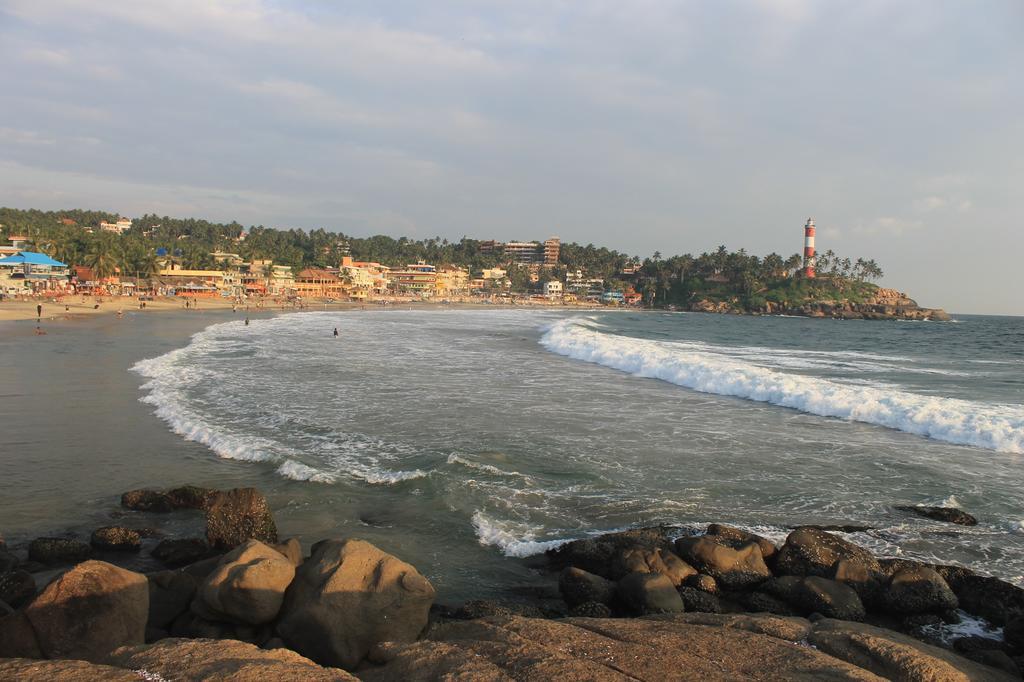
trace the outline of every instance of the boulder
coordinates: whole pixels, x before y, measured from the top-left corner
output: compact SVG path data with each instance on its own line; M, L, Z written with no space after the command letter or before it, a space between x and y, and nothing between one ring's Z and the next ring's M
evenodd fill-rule
M286 557L274 549L256 540L249 540L222 557L217 567L206 578L200 586L192 606L193 613L212 620L225 620L236 623L258 625L272 621L277 615L283 602L285 591L294 577L295 567Z
M971 575L960 580L955 592L961 608L969 613L982 617L996 625L1001 626L1017 618L1024 616L1024 590L994 577Z
M296 567L302 563L303 559L301 544L297 538L290 538L282 543L271 545L275 550L284 556Z
M76 658L96 662L118 646L143 643L148 612L149 596L146 577L101 561L90 560L77 565L49 584L24 611L37 637L42 652L49 658Z
M740 594L739 602L747 611L755 613L767 613L782 616L796 616L800 615L799 611L786 601L765 592L757 591Z
M602 618L608 618L612 617L612 612L610 607L606 604L595 602L587 602L573 606L568 615L575 617Z
M695 574L688 577L683 584L686 586L706 592L710 594L717 595L719 592L717 581L711 576L706 574Z
M863 562L840 559L836 563L832 577L835 581L850 587L856 592L864 604L870 606L875 604L878 599L882 589L882 575L875 573Z
M121 497L121 506L129 510L159 513L169 513L175 509L170 499L163 493L159 491L147 489L139 489L123 493Z
M23 610L0 617L0 659L7 658L30 658L39 659L44 657L34 630Z
M78 660L60 660L46 661L23 658L10 658L0 661L0 679L22 682L94 682L100 680L104 682L139 682L144 679L136 671L105 665L101 665Z
M881 567L876 558L868 551L828 532L812 528L803 527L791 532L776 558L775 570L778 575L786 575L832 577L838 561L845 559L849 565L860 564L869 574L882 574Z
M674 585L678 586L689 576L698 572L672 552L662 548L655 548L631 547L619 551L613 559L611 569L613 578L617 580L632 572L649 573L658 573L664 575L670 579Z
M817 576L808 576L802 580L797 595L797 602L807 613L818 613L828 618L855 621L863 620L865 616L865 609L858 595L851 587L835 581Z
M217 492L216 490L187 485L168 490L163 494L170 505L172 509L189 509L202 510L206 508L210 500Z
M72 564L84 561L92 555L92 549L88 544L75 540L64 538L43 537L33 540L29 547L29 559L36 562L49 566Z
M424 630L435 594L433 586L412 566L362 540L325 540L313 546L311 556L299 567L286 595L277 626L278 634L295 650L322 664L354 669L379 642L411 642Z
M277 682L332 682L353 681L358 679L341 670L324 668L295 652L285 648L262 649L251 644L233 640L177 639L171 638L148 645L123 647L113 652L108 658L107 663L123 669L145 671L150 676L143 679L173 680L177 682L198 682L208 680L220 680L238 682L261 682L268 679Z
M721 613L722 608L718 598L714 595L691 587L682 586L677 588L686 612Z
M0 572L4 572L13 570L19 566L19 560L17 556L4 547L0 547Z
M103 527L97 529L91 534L90 543L94 549L104 551L125 551L138 552L141 547L141 536L137 531L122 527Z
M147 627L168 631L176 618L187 611L196 593L198 585L197 579L188 573L181 571L162 571L148 575L149 601L149 610Z
M575 566L606 578L613 579L610 570L613 557L622 550L634 547L640 547L650 549L669 546L668 535L672 529L668 527L660 526L656 527L636 529L606 534L597 537L573 541L547 551L546 555L550 564L556 567Z
M1004 628L1004 639L1006 643L1011 649L1024 653L1024 617L1017 617L1007 622Z
M19 608L30 601L36 592L36 583L31 574L22 570L15 570L0 573L0 600L15 609Z
M545 617L539 606L516 601L475 599L467 601L450 613L451 618L461 620L470 620L494 616L508 616Z
M565 602L571 607L588 602L596 602L604 604L610 604L615 594L615 583L599 576L574 567L567 567L559 574L559 590Z
M713 536L698 537L680 538L676 543L676 550L683 559L700 572L712 576L724 589L735 590L749 588L771 577L771 573L764 561L757 542L750 542L735 548L722 543Z
M755 542L757 543L761 551L763 559L768 563L778 550L775 544L766 538L735 527L724 524L713 523L707 527L706 534L715 536L723 539L735 541L740 543Z
M254 488L241 488L218 492L209 498L206 506L207 540L212 547L223 550L231 549L250 539L255 539L268 544L275 544L278 540L276 526L265 497Z
M918 506L896 506L895 509L916 514L934 520L968 526L972 526L977 525L977 519L966 512L957 508L948 507Z
M667 576L657 573L631 573L618 581L617 592L618 602L627 613L638 615L679 612L684 611L684 605L681 597L672 582Z
M886 609L891 612L899 614L912 614L936 612L959 607L957 597L938 573L928 568L903 569L894 575L886 588L883 596Z
M152 550L151 555L169 567L176 568L184 566L209 558L216 553L205 540L198 538L185 538L181 539L169 539L163 540Z

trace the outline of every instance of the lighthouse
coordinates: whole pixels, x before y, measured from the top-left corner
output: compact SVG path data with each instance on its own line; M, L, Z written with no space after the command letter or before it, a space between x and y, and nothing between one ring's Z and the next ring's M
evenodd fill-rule
M813 219L809 218L804 227L805 234L804 239L803 261L804 269L804 275L808 278L815 278L815 224Z

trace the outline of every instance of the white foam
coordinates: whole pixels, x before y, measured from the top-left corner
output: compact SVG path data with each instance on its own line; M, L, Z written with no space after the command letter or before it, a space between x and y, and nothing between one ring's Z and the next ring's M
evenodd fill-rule
M479 543L484 546L494 546L499 548L505 556L522 558L540 554L572 541L568 538L543 541L536 540L537 529L530 528L508 521L500 521L490 518L478 510L472 515L472 520Z
M924 626L922 630L930 634L947 645L951 644L953 640L964 637L979 637L989 639L1001 643L1004 638L1003 628L995 626L984 619L972 615L961 609L957 611L961 622L954 624L940 624Z
M600 333L584 327L575 317L549 324L539 343L549 350L562 355L628 372L638 376L658 379L703 392L744 398L791 408L818 415L874 424L955 444L968 445L1009 453L1024 453L1024 409L1018 406L986 404L956 399L928 396L877 387L850 385L819 378L783 373L717 354L690 350L674 344Z
M456 454L452 453L446 459L448 465L456 464L497 476L508 477L517 477L530 479L530 477L516 471L506 471L492 465L475 462L466 459Z
M277 468L277 473L284 477L292 480L322 483L331 483L336 480L334 476L328 473L303 464L294 460L288 459Z

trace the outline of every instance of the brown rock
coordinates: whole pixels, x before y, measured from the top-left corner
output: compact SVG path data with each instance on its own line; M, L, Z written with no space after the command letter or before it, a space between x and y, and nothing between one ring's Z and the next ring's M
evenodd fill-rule
M681 597L670 579L666 576L659 573L631 573L619 581L617 588L617 600L627 612L635 615L680 612L684 611L684 604Z
M861 601L856 592L850 587L832 580L815 576L808 576L802 580L800 587L797 593L797 602L807 613L817 613L830 618L855 621L863 620L865 616L865 610Z
M195 595L198 585L198 580L189 574L182 571L162 571L148 575L149 601L148 627L167 631L176 618L187 611Z
M430 607L435 595L433 586L411 566L364 541L352 539L323 541L314 545L311 557L300 566L286 595L277 627L278 634L294 649L320 663L353 670L380 641L412 642L426 626Z
M213 570L199 587L192 609L197 615L216 620L226 620L237 623L256 625L270 622L277 616L284 599L285 591L295 575L295 567L283 554L256 540L249 540L222 557L217 568Z
M830 533L812 528L803 527L795 530L788 536L776 559L775 568L777 574L788 575L829 577L834 574L834 568L837 562L844 559L851 564L859 564L872 574L882 574L881 566L870 552Z
M92 549L88 544L75 540L64 538L43 537L33 540L29 547L29 560L50 566L54 566L77 563L88 559L92 553Z
M661 548L653 548L631 547L623 550L616 555L613 560L612 575L618 579L632 572L649 573L659 573L669 578L675 586L679 586L689 575L694 575L698 572L672 552Z
M21 658L11 658L0 661L0 679L22 682L93 682L101 680L105 682L140 682L143 678L135 671L76 660L62 660L46 661Z
M206 508L207 540L212 547L220 549L231 549L250 539L255 539L268 544L275 544L278 540L276 526L265 497L254 488L241 488L228 491L218 492L210 497Z
M22 569L0 573L0 601L4 602L13 608L17 609L30 601L36 592L36 584L34 578L27 572Z
M34 630L24 612L15 612L0 618L0 659L7 658L43 658L43 654Z
M235 682L264 682L268 680L275 682L321 682L352 681L358 679L341 670L324 668L286 648L262 649L250 644L232 640L180 639L170 638L148 645L119 648L109 656L108 663L131 670L144 670L150 674L176 682L198 682L210 680L221 680Z
M596 575L574 567L566 567L559 576L559 590L566 603L571 607L588 602L596 602L604 604L610 604L615 594L615 584L611 581Z
M777 548L773 542L763 537L726 524L713 523L707 527L706 534L729 540L737 541L741 543L756 542L761 550L762 557L767 563L776 554Z
M892 577L884 593L885 606L891 612L901 614L912 614L936 612L959 607L957 597L938 573L928 568L902 569Z
M191 509L202 510L206 508L210 500L217 492L216 490L188 485L168 490L163 494L173 509Z
M711 576L706 574L695 574L688 577L683 584L686 586L706 592L710 594L717 595L719 592L717 581Z
M99 561L87 561L74 567L49 585L25 610L43 652L49 658L76 658L95 662L115 648L123 645L143 643L148 611L149 594L145 576Z
M302 563L303 559L301 544L297 538L290 538L282 543L271 546L284 556L296 567Z
M546 555L550 563L556 567L574 566L609 579L618 579L609 574L613 557L623 550L634 547L651 549L669 546L668 535L671 529L663 526L618 532L570 542L548 551Z
M714 536L680 538L676 543L676 549L680 556L700 572L710 575L725 589L736 590L751 587L771 577L771 573L763 560L759 546L756 542L750 542L735 548L723 543L725 539L720 540Z
M216 553L204 539L198 538L183 538L179 539L169 539L163 540L152 550L151 555L169 567L176 568L188 565L209 558Z
M170 499L164 493L154 490L142 489L125 492L121 495L121 506L131 510L158 513L168 513L173 511L174 507Z
M91 535L90 543L94 549L105 551L139 551L141 547L141 536L137 531L122 527L103 527L95 530Z

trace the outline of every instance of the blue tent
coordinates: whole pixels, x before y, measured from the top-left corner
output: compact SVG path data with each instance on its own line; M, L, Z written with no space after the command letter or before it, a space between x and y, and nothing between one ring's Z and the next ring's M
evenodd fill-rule
M0 259L0 265L35 265L55 267L67 267L66 264L53 259L46 255L41 253L23 251L6 258Z

